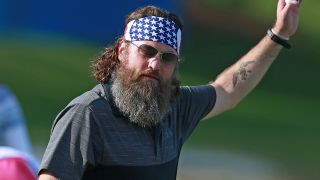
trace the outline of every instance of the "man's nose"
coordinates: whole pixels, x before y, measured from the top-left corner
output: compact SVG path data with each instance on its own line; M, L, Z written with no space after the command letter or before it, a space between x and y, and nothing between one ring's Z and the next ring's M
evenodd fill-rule
M159 70L161 66L161 61L159 53L157 55L153 57L148 60L148 67L153 69L154 70Z

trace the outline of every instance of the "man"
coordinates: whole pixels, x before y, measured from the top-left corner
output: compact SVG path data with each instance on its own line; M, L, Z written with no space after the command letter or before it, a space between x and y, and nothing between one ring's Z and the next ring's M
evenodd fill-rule
M39 179L148 179L175 179L180 151L183 144L201 119L209 118L232 108L255 87L284 46L289 48L288 38L296 32L298 24L299 7L300 3L286 4L284 0L278 0L277 20L272 30L268 30L268 34L251 50L233 65L220 74L210 85L180 87L176 76L178 60L180 49L182 23L176 15L152 6L139 9L127 17L124 35L111 47L107 48L100 58L93 63L93 72L96 79L101 83L91 90L71 101L67 107L59 113L53 125L51 137L42 161Z

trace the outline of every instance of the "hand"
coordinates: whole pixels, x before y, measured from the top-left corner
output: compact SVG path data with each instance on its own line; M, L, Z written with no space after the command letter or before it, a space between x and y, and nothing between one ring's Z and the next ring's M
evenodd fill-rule
M298 27L299 19L300 3L301 5L302 0L298 0L298 2L297 4L291 3L286 4L285 0L280 0L278 1L277 12L277 19L275 24L273 28L274 32L283 36L288 37L294 35Z

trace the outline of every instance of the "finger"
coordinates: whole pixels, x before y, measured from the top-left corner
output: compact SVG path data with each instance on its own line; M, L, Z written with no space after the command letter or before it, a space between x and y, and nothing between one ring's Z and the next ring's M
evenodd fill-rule
M297 3L290 3L285 6L289 9L299 9L301 2L301 0Z
M278 3L278 9L283 9L284 8L286 4L285 0L279 0Z
M302 0L294 0L291 2L286 4L285 9L284 7L284 11L295 11L297 14L300 8L300 5ZM287 0L285 1L290 1L288 0Z
M298 4L299 8L303 0L299 0Z

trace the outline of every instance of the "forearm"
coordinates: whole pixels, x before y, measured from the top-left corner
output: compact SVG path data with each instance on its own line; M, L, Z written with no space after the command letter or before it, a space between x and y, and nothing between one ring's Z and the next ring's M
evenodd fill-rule
M210 113L205 118L209 118L234 107L259 83L275 59L279 54L282 48L280 44L287 45L280 39L273 39L279 43L275 43L269 36L265 36L261 41L244 56L233 65L220 74L212 84L216 90L216 102L214 107ZM273 28L278 35L288 38L295 34L298 26L299 19L300 1L294 1L296 2L287 4L284 0L279 0L277 7L277 19L274 27Z
M218 108L212 112L211 116L218 114L229 109L233 107L237 104L260 82L264 75L267 71L272 63L281 51L282 46L272 41L269 36L265 36L260 42L238 61L220 74L212 84L215 88L217 92L217 100L216 104Z

